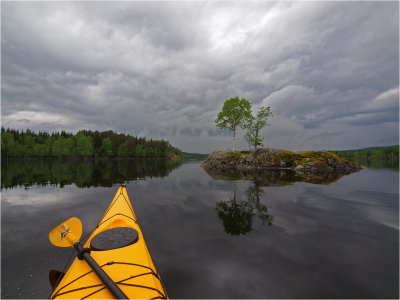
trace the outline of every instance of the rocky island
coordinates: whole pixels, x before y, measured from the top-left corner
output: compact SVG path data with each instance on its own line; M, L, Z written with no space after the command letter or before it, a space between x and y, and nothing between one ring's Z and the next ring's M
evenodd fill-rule
M316 173L339 172L349 173L362 169L362 166L340 158L336 155L325 151L316 151L296 152L284 150L268 148L263 148L250 151L215 151L210 154L206 160L202 163L202 167L209 172L229 172L241 174L245 174L254 173L271 170L286 170L304 173Z

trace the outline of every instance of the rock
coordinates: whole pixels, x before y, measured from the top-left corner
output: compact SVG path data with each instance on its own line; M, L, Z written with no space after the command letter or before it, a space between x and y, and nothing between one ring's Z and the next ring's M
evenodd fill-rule
M324 151L295 152L284 150L269 148L264 148L251 151L213 151L202 164L205 169L210 171L214 170L238 172L245 171L247 172L265 170L290 170L298 172L327 172L342 171L349 172L361 170L361 166L346 160L340 158L334 154Z

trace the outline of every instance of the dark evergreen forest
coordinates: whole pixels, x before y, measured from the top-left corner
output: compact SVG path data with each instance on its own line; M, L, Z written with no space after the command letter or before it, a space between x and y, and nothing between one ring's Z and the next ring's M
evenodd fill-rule
M155 158L170 158L175 156L182 157L182 151L164 140L148 140L142 137L138 138L130 135L120 134L110 131L99 131L81 130L74 134L65 132L65 131L49 133L42 131L36 133L29 129L21 131L2 127L1 132L1 152L2 158L33 157L37 158L52 157L95 158Z

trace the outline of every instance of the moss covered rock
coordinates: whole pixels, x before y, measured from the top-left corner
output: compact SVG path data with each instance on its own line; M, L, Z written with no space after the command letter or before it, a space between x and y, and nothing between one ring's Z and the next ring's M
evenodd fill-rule
M229 151L213 151L201 165L208 170L216 170L236 172L243 172L269 170L290 170L298 172L330 172L339 171L348 172L360 170L362 166L340 158L336 155L325 151L318 151L296 152L284 150L268 148L258 149L249 152Z

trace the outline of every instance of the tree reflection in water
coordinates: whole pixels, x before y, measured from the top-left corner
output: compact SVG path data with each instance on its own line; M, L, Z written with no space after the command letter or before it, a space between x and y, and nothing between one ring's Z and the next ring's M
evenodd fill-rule
M319 173L301 172L297 172L289 170L270 170L257 172L243 171L239 172L204 169L214 180L236 181L234 180L246 180L250 182L249 186L245 193L247 200L239 202L236 199L236 183L234 183L234 190L233 197L228 201L222 201L216 204L216 211L224 226L226 233L233 235L245 234L251 231L254 217L255 216L262 220L264 224L272 225L273 217L268 212L268 208L260 202L260 195L265 192L261 187L279 186L290 185L296 182L305 182L315 184L329 184L338 181L341 177L351 172L325 172Z
M34 159L19 159L15 160L3 160L1 168L1 189L5 189L20 186L27 188L33 185L57 185L61 187L72 184L82 188L97 186L110 187L114 184L123 183L127 181L156 177L166 177L174 169L180 166L183 162L164 159L112 159L84 160Z
M260 195L265 192L260 188L260 184L256 181L251 181L248 188L245 192L248 200L237 202L236 199L236 182L233 186L233 197L228 201L222 201L216 204L216 211L224 226L225 232L231 235L244 235L252 230L253 220L255 215L262 220L263 224L271 225L274 217L268 214L268 208L264 204L260 203Z

